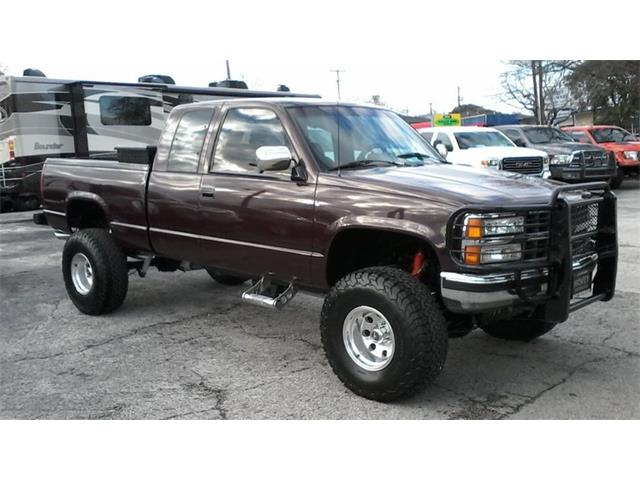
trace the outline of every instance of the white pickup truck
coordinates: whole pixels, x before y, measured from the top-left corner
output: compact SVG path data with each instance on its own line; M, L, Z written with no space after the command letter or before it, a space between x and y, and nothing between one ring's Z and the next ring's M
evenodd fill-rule
M548 154L540 150L528 148L518 147L503 133L493 128L477 127L434 127L418 129L419 133L437 149L450 163L480 168L491 168L548 178L550 175Z

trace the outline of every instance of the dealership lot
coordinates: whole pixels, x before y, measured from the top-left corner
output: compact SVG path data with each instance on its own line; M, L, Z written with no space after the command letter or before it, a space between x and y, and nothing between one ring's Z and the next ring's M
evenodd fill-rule
M241 304L240 295L244 287L224 287L213 282L205 271L163 274L152 269L145 280L131 275L128 297L120 311L101 317L82 316L66 297L60 271L62 242L54 238L50 228L32 225L29 212L0 215L0 418L231 418L354 418L640 418L640 265L640 182L629 180L617 191L620 253L617 297L610 303L599 303L579 311L546 336L528 344L503 342L476 331L462 339L451 339L446 369L436 382L414 398L391 404L376 403L359 397L347 390L330 370L319 343L318 320L322 299L300 294L280 313Z

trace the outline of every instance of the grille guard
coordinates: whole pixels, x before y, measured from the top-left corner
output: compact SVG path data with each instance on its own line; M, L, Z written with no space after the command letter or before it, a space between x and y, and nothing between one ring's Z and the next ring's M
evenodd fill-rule
M460 209L451 217L447 229L447 250L461 273L492 273L509 272L514 274L515 291L522 302L531 304L536 307L535 317L554 322L561 322L567 319L569 313L596 301L607 301L613 298L615 289L618 251L617 238L616 198L606 182L592 182L582 184L559 186L553 190L549 204L522 205L511 207L499 207L488 205L471 206ZM455 222L465 213L513 212L520 213L547 210L551 212L549 228L549 252L548 259L481 265L476 266L463 264L455 256L454 234ZM573 246L575 239L594 236L597 257L595 268L596 273L592 280L590 297L573 300L573 267L574 255ZM573 233L572 212L574 208L594 203L598 204L597 229L587 234L585 232ZM547 293L543 294L531 295L525 290L521 276L523 271L537 268L549 268ZM562 194L579 193L581 197L572 199Z

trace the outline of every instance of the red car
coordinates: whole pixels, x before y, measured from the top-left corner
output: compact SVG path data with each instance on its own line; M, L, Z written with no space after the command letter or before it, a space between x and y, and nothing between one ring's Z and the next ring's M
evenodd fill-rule
M614 154L618 168L616 176L612 179L611 184L612 188L618 188L622 183L624 176L636 176L640 175L640 143L634 136L624 129L616 126L606 125L597 125L595 126L583 126L565 127L561 128L568 133L577 141L583 143L590 143L599 145Z

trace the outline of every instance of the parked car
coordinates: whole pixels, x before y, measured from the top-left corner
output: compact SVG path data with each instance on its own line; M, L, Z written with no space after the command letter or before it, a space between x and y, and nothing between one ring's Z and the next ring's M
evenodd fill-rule
M594 144L604 148L615 156L618 168L616 175L612 182L612 187L617 189L622 183L625 176L630 177L636 177L640 176L640 145L635 136L620 127L607 125L598 125L594 126L584 126L564 127L562 129L578 141Z
M94 316L116 310L126 298L129 270L144 276L151 265L165 272L203 267L222 285L239 285L251 278L254 282L241 296L246 303L273 309L284 307L300 289L325 296L319 325L324 350L334 371L349 389L367 398L388 401L409 395L442 372L447 352L448 336L463 336L477 325L492 336L513 340L531 340L548 332L573 312L594 302L610 300L614 296L617 258L616 199L604 182L575 186L489 169L476 170L447 164L420 135L393 112L375 107L297 99L253 99L204 102L176 107L171 111L157 149L119 148L118 161L52 158L45 161L42 179L43 213L34 215L34 222L52 226L57 236L67 238L62 254L62 275L70 299L80 311Z
M490 168L525 174L534 175L544 178L550 177L548 156L545 152L535 149L518 147L502 133L494 128L476 127L434 127L418 129L419 133L432 144L434 148L452 164L481 168Z
M517 146L535 148L545 151L549 156L551 178L566 182L582 182L598 180L611 181L616 175L616 162L604 148L587 143L578 143L566 133L557 128L544 125L508 125L495 127L512 140Z

